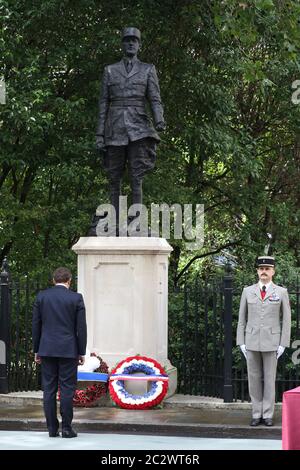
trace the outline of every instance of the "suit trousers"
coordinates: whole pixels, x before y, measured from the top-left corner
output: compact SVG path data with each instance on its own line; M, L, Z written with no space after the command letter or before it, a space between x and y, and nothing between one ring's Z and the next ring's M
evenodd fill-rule
M276 351L268 351L266 352L247 350L247 361L248 379L249 393L252 404L252 418L273 418L275 400L275 385L277 364Z
M45 356L41 358L42 360L42 375L43 397L44 409L47 425L49 432L56 432L60 426L57 417L57 409L56 396L59 385L60 391L60 412L62 419L62 430L70 430L73 417L73 398L77 383L77 374L78 358L66 358Z

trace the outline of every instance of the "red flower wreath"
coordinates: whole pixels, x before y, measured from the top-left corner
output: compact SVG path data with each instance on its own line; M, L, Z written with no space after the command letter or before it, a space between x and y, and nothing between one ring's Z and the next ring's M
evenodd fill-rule
M86 388L78 389L74 392L73 403L74 407L92 407L96 405L97 400L102 396L106 395L108 387L106 383L93 383L92 381L90 386L89 384ZM96 353L91 353L90 355L98 358L100 362L100 366L93 372L108 374L108 365L103 361L101 357L97 356ZM58 391L58 399L60 399L60 391ZM80 382L77 383L80 385Z

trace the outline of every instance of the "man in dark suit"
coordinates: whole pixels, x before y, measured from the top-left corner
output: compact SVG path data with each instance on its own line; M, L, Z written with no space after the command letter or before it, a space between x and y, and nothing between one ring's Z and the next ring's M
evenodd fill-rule
M56 397L59 384L60 392L60 412L62 419L62 437L69 438L76 437L77 433L71 427L73 416L73 398L77 381L77 366L83 364L86 351L87 331L85 307L82 295L69 290L71 282L71 272L66 268L61 267L55 270L53 277L54 287L38 293L33 308L32 333L35 361L42 366L42 377L44 409L50 438L59 436L59 423L57 418Z
M158 79L154 65L142 62L137 59L137 54L140 46L141 34L137 28L130 27L124 29L122 35L122 43L124 58L119 62L105 67L102 82L96 144L98 149L105 150L104 165L110 181L110 195L111 203L115 208L118 222L119 202L121 180L125 170L127 161L132 191L132 204L142 204L142 180L145 174L154 168L156 155L156 145L161 140L157 132L165 130L165 126ZM146 110L146 102L151 108L154 124L154 128Z

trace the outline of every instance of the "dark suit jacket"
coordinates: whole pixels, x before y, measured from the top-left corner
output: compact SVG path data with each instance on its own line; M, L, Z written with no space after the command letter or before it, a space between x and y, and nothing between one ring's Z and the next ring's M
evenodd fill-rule
M128 144L128 138L133 141L149 137L154 139L159 142L160 138L152 125L152 123L146 111L146 101L150 105L155 125L164 120L159 87L158 79L154 65L141 62L137 59L134 63L131 72L127 73L125 65L123 60L117 63L105 67L102 82L102 86L97 134L104 136L105 141L105 145L114 145L119 146Z
M79 355L85 355L86 351L87 333L86 319L84 302L81 294L72 291L63 286L54 286L56 287L39 292L36 298L33 308L32 330L33 346L34 353L36 353L40 356L75 358Z

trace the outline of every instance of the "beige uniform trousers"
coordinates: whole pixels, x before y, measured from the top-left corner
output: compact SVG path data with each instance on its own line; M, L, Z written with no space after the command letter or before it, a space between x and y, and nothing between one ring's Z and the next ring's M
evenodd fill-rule
M247 350L247 361L248 379L249 393L252 404L252 418L273 418L275 400L275 385L277 364L276 351L268 351L264 352Z

